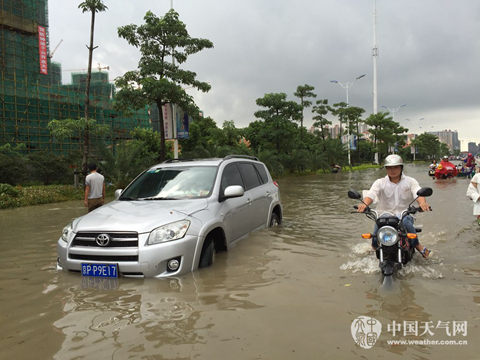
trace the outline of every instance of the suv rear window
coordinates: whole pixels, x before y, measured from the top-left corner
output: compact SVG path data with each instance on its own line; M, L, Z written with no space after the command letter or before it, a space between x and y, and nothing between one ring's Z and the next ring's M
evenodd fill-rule
M255 168L252 163L240 163L238 164L240 172L245 183L245 190L248 190L258 186L262 184L260 180L260 178Z
M260 176L262 183L264 184L268 182L268 177L267 172L264 165L256 163L254 163L254 165L258 172Z

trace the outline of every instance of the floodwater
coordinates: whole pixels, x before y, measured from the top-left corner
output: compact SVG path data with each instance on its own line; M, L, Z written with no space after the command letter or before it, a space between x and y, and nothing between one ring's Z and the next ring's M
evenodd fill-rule
M417 225L423 225L420 241L435 252L427 261L417 255L396 277L394 289L388 292L381 289L377 262L370 250L369 241L361 239L360 234L371 231L373 224L364 215L350 213L355 202L345 196L349 188L360 190L368 188L373 180L385 174L381 169L356 172L279 179L284 207L284 224L276 229L257 232L226 253L217 254L215 266L174 279L138 279L94 280L72 273L56 271L56 242L64 225L86 212L79 201L0 211L0 359L358 359L480 359L480 229L472 215L472 204L465 197L468 179L437 182L428 177L426 167L408 165L405 172L418 179L422 186L431 186L435 193L428 200L434 212L417 215ZM377 341L369 350L356 345L350 328L358 316L375 317L383 326ZM405 341L395 345L390 340Z

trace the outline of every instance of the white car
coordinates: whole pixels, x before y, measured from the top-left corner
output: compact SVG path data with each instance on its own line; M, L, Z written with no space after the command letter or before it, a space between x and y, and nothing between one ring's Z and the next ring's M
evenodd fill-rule
M200 267L210 266L214 261L215 252L227 250L236 242L256 230L281 224L282 212L278 184L273 181L265 165L254 157L231 155L222 159L186 160L171 160L154 166L143 172L123 190L116 190L115 200L75 220L64 228L57 245L57 268L80 272L83 276L106 277L128 276L161 277L175 276L192 271Z

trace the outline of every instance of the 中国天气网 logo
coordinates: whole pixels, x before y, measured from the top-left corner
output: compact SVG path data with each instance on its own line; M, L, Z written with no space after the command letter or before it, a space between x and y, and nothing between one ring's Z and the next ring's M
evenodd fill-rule
M356 344L365 349L369 349L373 347L378 339L381 333L382 329L382 324L376 319L371 317L365 316L360 316L353 320L351 327L351 333L354 340Z

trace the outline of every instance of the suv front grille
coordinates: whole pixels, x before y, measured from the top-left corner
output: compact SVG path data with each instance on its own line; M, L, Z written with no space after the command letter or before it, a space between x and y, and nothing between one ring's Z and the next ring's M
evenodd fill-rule
M94 255L74 254L70 254L68 258L76 260L95 261L109 261L120 262L124 261L133 262L137 262L138 260L138 256L136 255Z
M70 247L97 247L102 248L117 247L138 247L138 233L134 232L118 232L113 233L107 232L79 232L75 237ZM106 246L101 246L97 244L96 239L99 234L108 234L110 237L110 243Z

